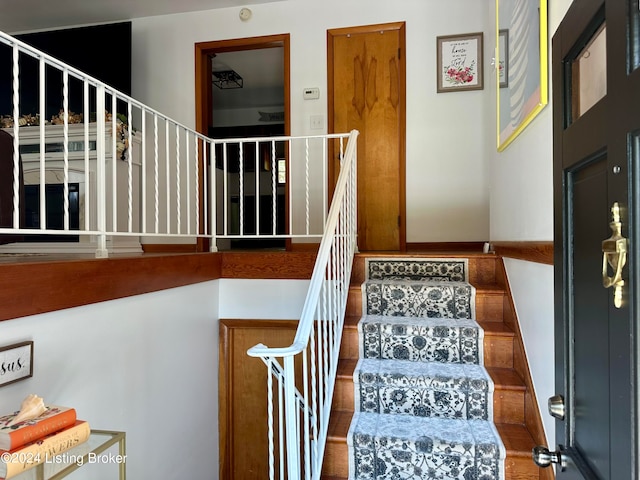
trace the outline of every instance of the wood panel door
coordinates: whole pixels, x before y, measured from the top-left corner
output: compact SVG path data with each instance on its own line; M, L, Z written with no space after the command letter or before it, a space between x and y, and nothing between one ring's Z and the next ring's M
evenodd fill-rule
M329 131L337 133L348 132L356 128L360 133L358 143L358 246L361 251L388 250L404 250L406 245L405 224L405 108L405 23L388 24L328 30ZM338 144L333 150L333 160L329 166L329 185L335 185L340 169Z
M247 350L260 343L273 347L286 347L292 343L299 322L291 320L238 320L222 319L220 324L219 371L219 414L220 480L251 480L268 478L269 472L268 437L267 378L267 367L261 360L247 355Z
M557 480L630 480L638 478L639 425L638 418L638 315L637 284L638 186L640 146L640 12L637 0L582 0L573 3L553 37L555 251L555 289L556 395L550 399L550 411L556 418L556 439L558 446L555 455L537 457L545 463L556 461Z

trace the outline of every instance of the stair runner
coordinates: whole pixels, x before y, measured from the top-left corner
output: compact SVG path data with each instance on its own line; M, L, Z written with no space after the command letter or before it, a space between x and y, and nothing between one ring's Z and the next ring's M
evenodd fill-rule
M493 382L483 366L483 331L475 320L475 288L468 283L468 261L464 259L392 259L377 258L366 260L367 277L363 287L363 316L358 325L360 356L354 375L355 412L348 434L350 480L404 479L471 480L504 480L505 449L493 423Z

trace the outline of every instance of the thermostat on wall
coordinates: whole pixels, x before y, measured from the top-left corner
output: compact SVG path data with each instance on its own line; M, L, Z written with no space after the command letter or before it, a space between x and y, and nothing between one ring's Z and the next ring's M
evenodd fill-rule
M303 92L303 98L306 99L318 99L319 97L319 88L315 87L313 88L305 88Z

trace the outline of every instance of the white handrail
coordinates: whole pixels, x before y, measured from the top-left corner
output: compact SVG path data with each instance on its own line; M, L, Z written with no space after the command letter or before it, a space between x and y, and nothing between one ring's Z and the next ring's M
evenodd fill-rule
M353 259L356 250L357 224L356 172L357 162L357 131L351 131L340 172L305 302L293 343L289 347L271 348L260 344L249 349L248 355L261 358L269 368L269 375L274 375L275 382L269 380L268 411L274 412L273 387L285 410L277 409L281 419L278 438L285 438L285 452L279 452L287 461L279 465L278 471L286 470L286 477L290 480L297 480L301 478L316 480L320 478L336 375ZM272 429L276 423L269 417L269 465L274 464L275 460ZM302 364L302 380L296 378L296 361ZM270 479L274 478L274 468L270 468Z

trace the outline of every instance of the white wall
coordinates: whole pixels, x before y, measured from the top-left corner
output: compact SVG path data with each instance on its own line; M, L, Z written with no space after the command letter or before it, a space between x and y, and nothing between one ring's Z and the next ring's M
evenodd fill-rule
M553 241L553 145L551 96L549 104L504 152L497 152L495 142L488 146L487 155L490 159L490 241ZM547 398L555 393L553 289L553 266L506 259L505 264L522 332L540 409L550 447L555 447L554 423L547 412ZM551 60L551 38L572 0L549 1L549 51ZM486 132L486 136L495 135L495 111L494 107L494 123ZM495 90L491 102L495 106L496 98ZM495 47L495 38L493 38L491 48Z
M89 421L92 428L127 431L127 472L130 478L181 478L184 466L188 464L191 479L211 479L218 469L217 383L218 309L217 280L175 289L7 321L0 322L0 338L4 345L26 340L34 340L34 377L2 388L0 411L8 412L18 408L23 398L32 393L42 396L45 402L75 407L79 418ZM96 471L95 465L88 465L78 472L82 478L112 478L118 468L113 464ZM186 436L193 440L185 443Z
M327 101L326 44L327 29L401 21L406 22L407 100L407 242L481 241L489 238L489 202L486 153L495 136L487 137L485 124L494 124L492 115L487 113L487 98L491 97L490 50L485 47L485 90L436 94L436 36L483 31L486 42L492 33L494 21L489 13L491 0L470 1L466 0L405 0L398 2L383 0L322 1L298 0L250 6L254 14L249 22L239 21L238 7L133 20L133 96L192 128L195 122L194 88L194 44L200 42L286 33L291 35L291 121L293 135L318 134L319 130L310 130L310 115L323 115L326 130ZM308 87L320 87L320 100L303 101L302 90Z
M300 318L309 283L309 280L264 280L242 279L220 279L219 296L225 300L220 303L219 318L286 319L296 319Z
M125 431L127 446L127 473L130 478L182 478L187 465L190 480L217 478L219 459L218 446L218 322L220 318L294 319L299 317L309 282L305 280L244 280L222 279L169 290L13 320L0 322L1 345L7 345L26 340L34 340L34 377L1 388L0 411L7 412L18 409L22 399L31 393L39 394L48 403L75 407L80 418L89 421L92 428ZM117 465L101 468L89 464L80 470L77 478L112 479Z

